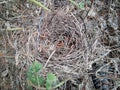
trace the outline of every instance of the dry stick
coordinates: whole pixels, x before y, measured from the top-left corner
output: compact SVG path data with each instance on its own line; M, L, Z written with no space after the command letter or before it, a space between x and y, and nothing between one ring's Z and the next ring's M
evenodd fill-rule
M114 61L116 72L117 70L119 75L120 73L118 66L117 60L113 60L113 63Z
M103 71L101 70L108 66L111 62L107 63L109 64L106 64L97 70L95 74L97 78L101 78L102 80L103 77L100 77L98 74L99 71ZM104 77L104 78L105 78L106 77Z
M31 2L37 5L38 6L42 7L43 9L47 11L51 11L51 10L44 6L42 3L35 0L28 0Z
M43 68L44 69L47 65L51 58L55 52L57 50L54 50L49 57Z

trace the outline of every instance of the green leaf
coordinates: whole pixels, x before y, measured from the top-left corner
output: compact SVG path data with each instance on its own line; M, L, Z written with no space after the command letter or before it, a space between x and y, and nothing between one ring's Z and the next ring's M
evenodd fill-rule
M52 88L52 87L50 83L46 83L46 90L51 90Z
M48 74L47 75L47 82L51 82L49 83L56 81L57 81L57 79L55 75L55 74L50 73Z
M44 78L39 76L37 77L33 75L34 76L28 77L29 82L30 80L31 82L31 83L37 86L40 85L44 85L45 80L44 79Z
M42 64L37 61L36 60L33 64L33 66L35 70L35 72L37 72L42 69L43 65L42 67Z
M29 73L33 73L32 74L37 72L42 69L43 65L42 67L42 64L37 61L34 61L32 65L30 67L28 71Z
M37 85L38 85L37 80L38 79L34 76L28 77L28 80L31 81L32 84Z
M84 9L84 3L82 2L79 3L79 8L82 9Z
M46 87L47 90L50 90L57 85L57 76L56 78L55 74L50 73L48 74L47 74Z
M44 85L45 81L43 77L38 77L38 80L40 85Z
M86 0L86 3L90 5L91 3L91 1L90 0Z
M42 69L43 65L42 67L42 63L41 65L38 61L37 61L33 62L33 63L28 70L27 75L28 80L32 82L31 83L35 85L40 85L38 84L43 85L45 81L43 77L41 76L39 76L38 72Z

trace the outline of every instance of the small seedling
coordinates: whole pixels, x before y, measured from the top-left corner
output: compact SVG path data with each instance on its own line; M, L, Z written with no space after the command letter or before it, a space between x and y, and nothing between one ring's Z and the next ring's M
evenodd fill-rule
M56 88L64 84L64 82L60 82L59 84L57 77L56 78L55 74L51 73L49 73L45 76L47 77L45 78L42 76L40 74L43 67L42 64L37 61L33 62L33 63L29 68L27 74L27 78L28 82L32 83L28 86L32 86L36 88L37 87L41 87L45 86L46 88L46 90L50 90L54 88Z
M45 81L43 77L39 75L39 71L40 72L42 68L42 64L38 63L40 62L35 61L29 68L28 72L27 73L27 77L29 81L33 84L38 86L38 85L42 86L40 85L44 85Z

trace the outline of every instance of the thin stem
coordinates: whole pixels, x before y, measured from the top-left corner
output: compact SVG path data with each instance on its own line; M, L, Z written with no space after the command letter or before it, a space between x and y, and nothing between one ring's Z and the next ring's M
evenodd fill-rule
M43 8L44 10L51 11L51 10L44 6L42 3L35 0L30 0L31 2Z
M44 69L47 65L51 58L55 52L57 50L54 50L49 57L43 68Z

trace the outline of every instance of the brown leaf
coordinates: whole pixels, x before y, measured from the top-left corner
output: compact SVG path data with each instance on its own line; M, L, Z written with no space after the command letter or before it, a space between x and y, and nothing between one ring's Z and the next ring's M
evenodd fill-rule
M1 51L0 53L0 57L3 57L4 55Z

